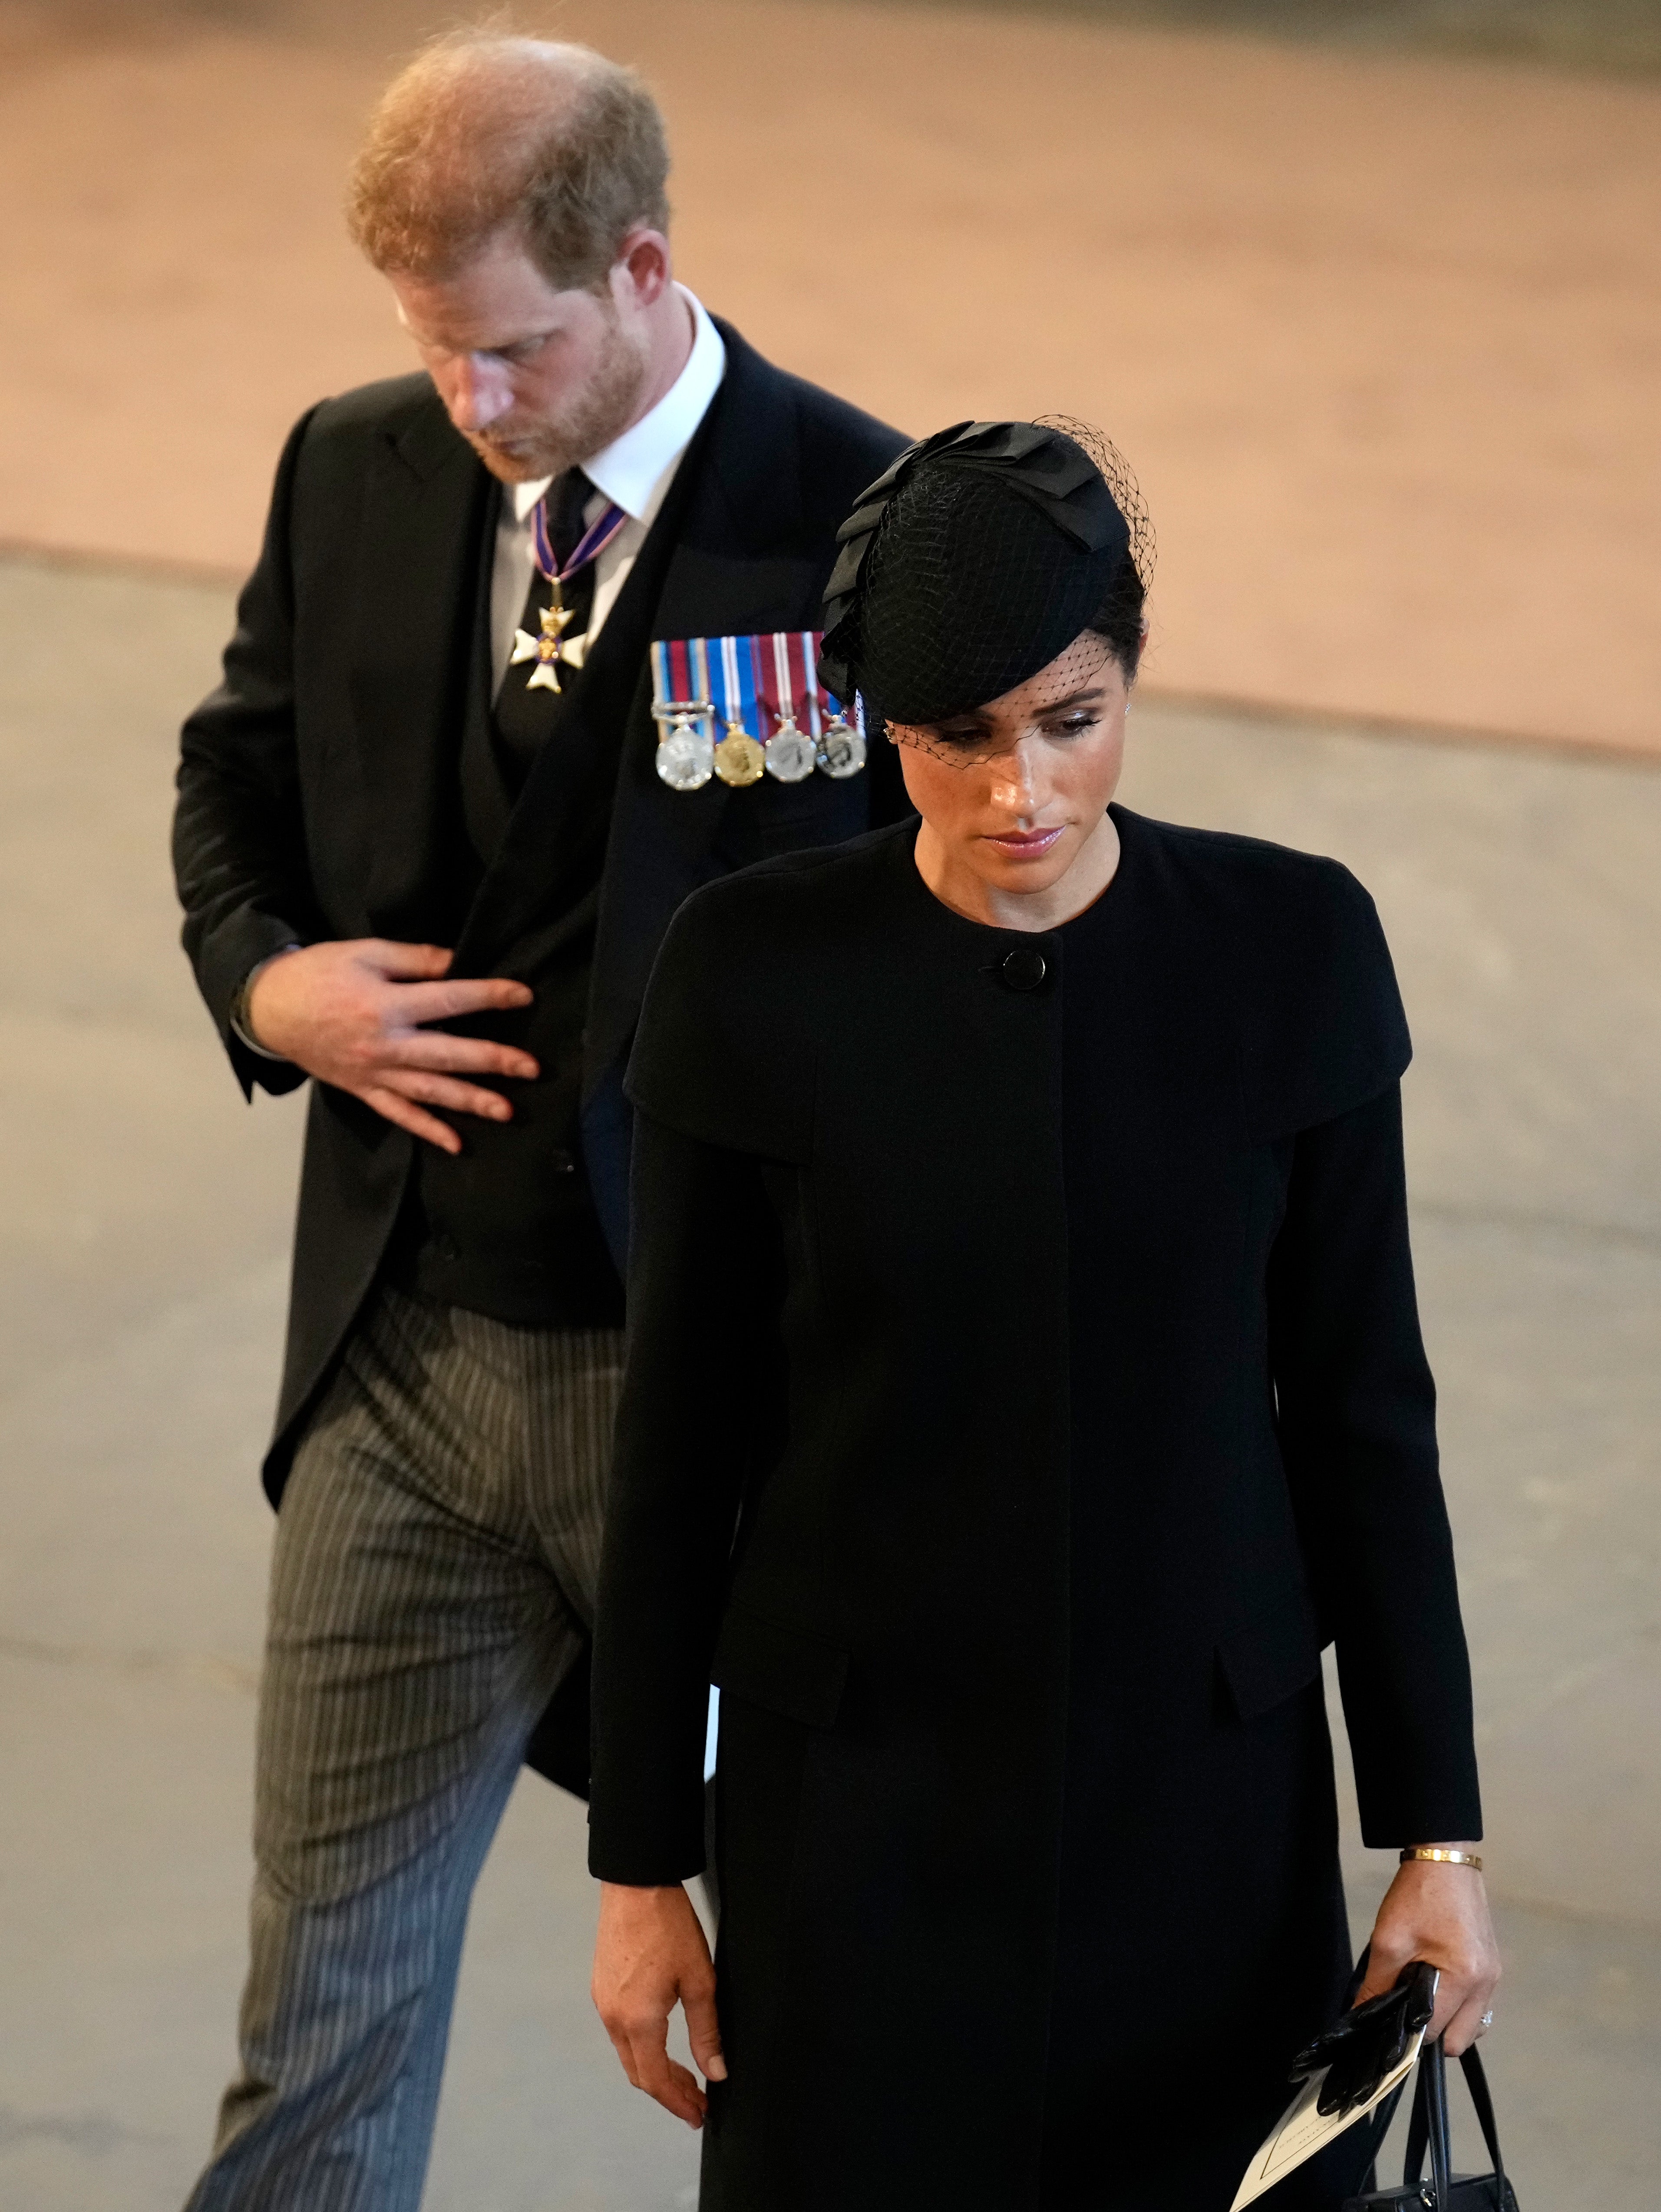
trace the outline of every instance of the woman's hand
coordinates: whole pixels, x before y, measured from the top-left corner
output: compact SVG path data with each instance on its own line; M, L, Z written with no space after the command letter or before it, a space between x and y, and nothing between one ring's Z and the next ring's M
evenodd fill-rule
M678 2000L684 2009L692 2057L707 2080L726 2080L715 2000L715 1976L703 1930L684 1887L641 1887L603 1882L599 1929L590 1993L632 2085L648 2094L695 2130L702 2126L707 2104L706 2094L689 2070L669 2058L666 2049L668 2019Z
M1481 1872L1468 1866L1418 1860L1402 1863L1382 1903L1372 1933L1367 1976L1355 2002L1360 2004L1391 1989L1403 1967L1415 1960L1422 1960L1441 1970L1435 2012L1426 2037L1445 2034L1448 2055L1457 2056L1476 2040L1502 1970ZM1470 1851L1475 1845L1463 1844L1441 1847Z

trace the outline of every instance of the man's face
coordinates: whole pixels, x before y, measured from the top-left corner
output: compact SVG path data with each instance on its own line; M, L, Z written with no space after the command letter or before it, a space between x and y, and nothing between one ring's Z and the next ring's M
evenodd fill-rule
M495 476L507 483L556 476L599 452L634 421L648 377L648 343L626 267L618 265L604 293L553 289L516 240L497 239L456 273L441 280L394 275L390 278L402 315L453 424Z

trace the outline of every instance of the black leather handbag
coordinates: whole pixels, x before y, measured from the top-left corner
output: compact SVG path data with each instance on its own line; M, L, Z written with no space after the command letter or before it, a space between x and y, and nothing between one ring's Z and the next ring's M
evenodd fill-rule
M1342 2212L1518 2212L1515 2194L1503 2171L1492 2101L1482 2062L1474 2045L1459 2060L1492 2165L1492 2171L1478 2177L1452 2172L1445 2055L1440 2039L1424 2045L1420 2058L1401 2187L1367 2193L1346 2201ZM1432 2173L1423 2176L1427 2148Z

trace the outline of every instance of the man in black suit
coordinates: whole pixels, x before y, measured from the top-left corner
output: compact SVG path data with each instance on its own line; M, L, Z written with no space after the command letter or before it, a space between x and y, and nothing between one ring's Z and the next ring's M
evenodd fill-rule
M648 972L669 917L698 884L764 855L845 837L905 811L887 747L867 763L811 686L812 630L842 515L903 443L897 434L767 363L672 279L660 118L637 79L585 50L470 33L431 47L389 89L353 176L354 235L389 281L425 369L314 408L291 435L221 685L186 725L174 842L187 950L245 1093L312 1084L286 1363L265 1483L279 1513L259 1730L252 1966L242 2011L242 2061L192 2212L246 2205L415 2211L423 2179L468 1897L521 1759L586 1788L586 1655L620 1355L630 1125L620 1080ZM705 676L730 731L710 763L715 722L660 713L678 668Z

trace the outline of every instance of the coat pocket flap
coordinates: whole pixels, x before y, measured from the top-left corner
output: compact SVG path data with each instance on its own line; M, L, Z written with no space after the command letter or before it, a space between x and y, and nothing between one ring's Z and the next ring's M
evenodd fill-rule
M1321 1641L1308 1595L1301 1589L1288 1592L1279 1603L1218 1640L1216 1650L1219 1667L1239 1719L1247 1722L1266 1712L1313 1681L1321 1673Z
M765 1710L818 1729L833 1725L841 1703L849 1666L848 1652L799 1629L782 1626L739 1604L731 1603L722 1621L711 1666L711 1680L716 1686Z

